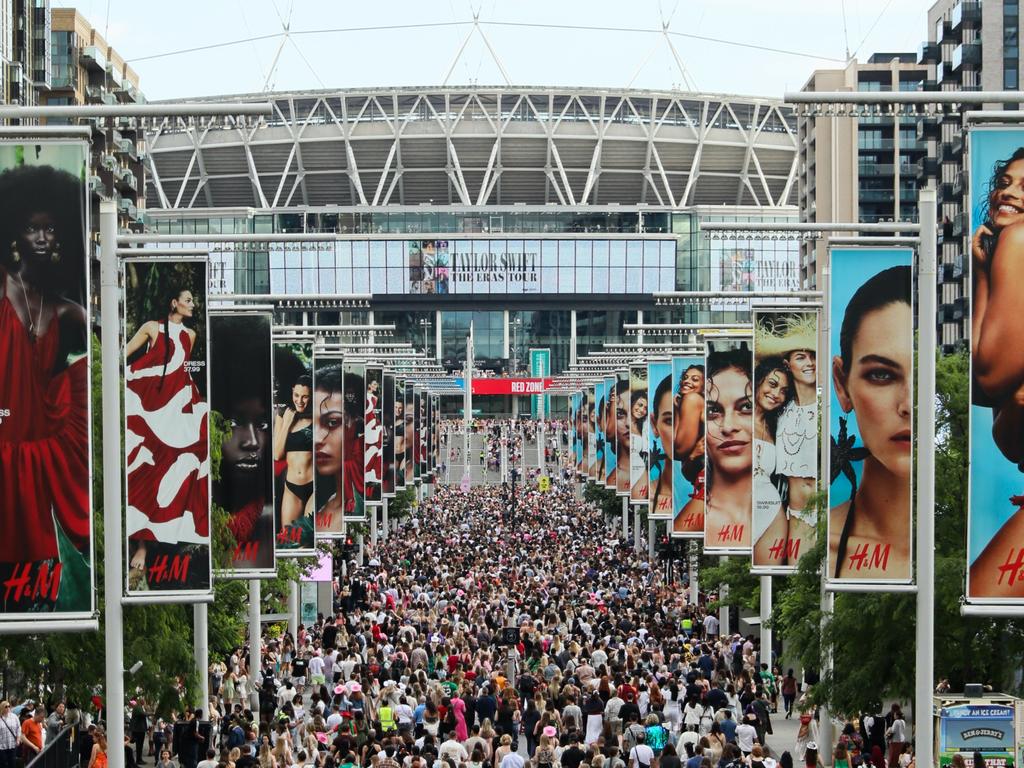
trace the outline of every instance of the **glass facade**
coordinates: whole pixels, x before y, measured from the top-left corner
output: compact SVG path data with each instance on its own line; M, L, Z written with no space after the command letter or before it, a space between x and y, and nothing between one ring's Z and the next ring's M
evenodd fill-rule
M563 371L569 366L571 352L572 316L570 310L541 310L537 311L510 311L510 371L529 371L529 349L534 348L546 348L550 350L551 371Z
M448 368L453 369L463 366L467 356L466 342L472 324L474 339L474 357L476 368L499 371L506 367L504 352L504 311L443 311L441 315L441 334L442 362Z

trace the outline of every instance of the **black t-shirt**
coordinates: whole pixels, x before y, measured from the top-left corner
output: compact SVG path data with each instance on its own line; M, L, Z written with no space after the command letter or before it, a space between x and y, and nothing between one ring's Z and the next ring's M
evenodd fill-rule
M337 627L333 624L328 624L324 629L322 637L322 644L324 648L334 648L337 635Z
M562 768L578 768L583 760L586 756L586 752L577 745L573 745L563 751L560 761Z

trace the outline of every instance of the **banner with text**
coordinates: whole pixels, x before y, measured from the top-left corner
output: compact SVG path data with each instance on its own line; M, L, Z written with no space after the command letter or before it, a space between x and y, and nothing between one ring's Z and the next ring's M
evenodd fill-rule
M210 509L207 299L207 264L204 258L125 260L123 297L125 350L124 365L126 493L127 589L129 596L155 592L178 595L186 603L190 597L209 593L212 588Z
M628 409L630 460L630 503L646 505L648 501L648 463L650 436L648 385L648 372L646 364L630 366L630 391Z
M909 583L912 578L912 519L914 315L912 301L912 248L837 248L831 250L832 279L830 289L830 357L832 361L830 399L829 501L827 579L848 585Z
M753 413L752 408L752 337L735 336L721 337L710 336L705 339L705 487L704 553L718 555L741 554L750 555L752 502L751 494Z
M241 578L257 578L275 575L275 533L271 425L273 381L272 364L271 314L267 312L235 311L230 313L214 312L209 315L211 408L223 418L220 473L213 483L213 500L229 514L228 527L235 541L229 569L224 575Z
M96 609L92 502L91 377L89 209L86 183L89 146L82 141L0 141L0 259L0 350L4 373L0 380L0 580L4 586L0 608L0 634L5 621L39 621L39 633L45 632L47 621L91 619Z
M673 474L672 480L673 514L671 537L701 539L704 535L705 447L704 412L705 408L705 383L704 360L700 357L674 357L672 361L672 443L671 450Z
M648 449L648 516L653 519L671 520L673 516L672 465L673 427L673 409L672 364L670 360L652 360L648 365L648 394L650 427Z

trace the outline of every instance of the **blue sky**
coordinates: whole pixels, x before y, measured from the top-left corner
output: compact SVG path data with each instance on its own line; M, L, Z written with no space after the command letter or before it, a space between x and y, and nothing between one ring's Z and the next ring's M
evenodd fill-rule
M450 69L449 85L505 83L482 37L472 27L474 12L513 85L660 88L680 87L702 91L780 97L786 89L798 90L814 69L839 66L848 50L863 60L876 51L915 51L926 35L926 10L935 0L777 0L768 3L752 0L568 0L392 0L374 3L334 0L182 0L171 2L114 0L55 0L54 6L76 6L141 75L142 90L151 100L275 90L441 85ZM670 31L810 54L797 56L677 36L670 38L687 73L684 77L663 34L622 29L659 30L665 21ZM614 31L543 29L531 26L496 26L502 24L583 25L610 28ZM145 57L262 36L267 39L156 58ZM281 47L283 23L287 21L291 36ZM422 24L445 25L426 28L394 28ZM469 37L461 56L455 55Z

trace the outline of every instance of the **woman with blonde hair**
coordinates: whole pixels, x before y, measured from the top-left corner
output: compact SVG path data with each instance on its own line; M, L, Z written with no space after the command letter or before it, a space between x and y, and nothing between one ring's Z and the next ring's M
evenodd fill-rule
M499 747L495 751L492 762L493 768L499 768L504 757L512 752L512 736L506 733L501 736Z
M259 751L258 760L259 768L277 768L277 761L268 742L264 742L261 746Z

